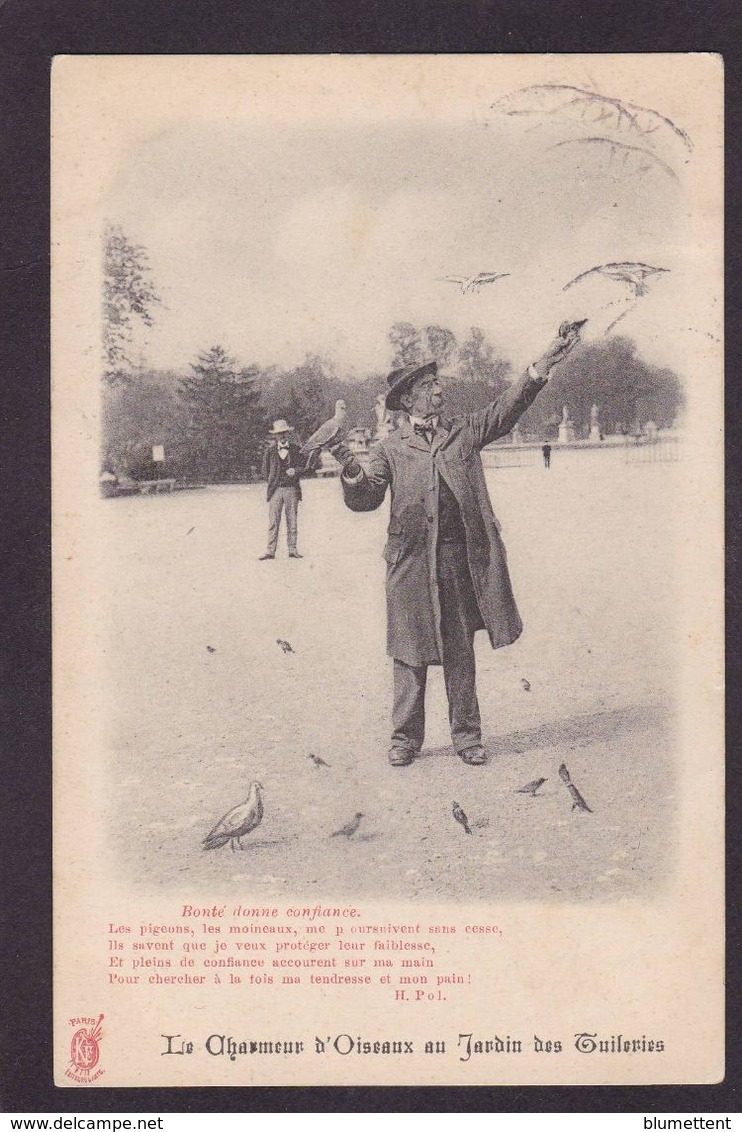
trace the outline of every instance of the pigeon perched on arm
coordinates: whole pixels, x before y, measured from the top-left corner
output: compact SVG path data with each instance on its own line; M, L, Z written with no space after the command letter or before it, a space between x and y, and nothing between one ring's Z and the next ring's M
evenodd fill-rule
M467 834L471 834L472 833L467 816L461 807L458 802L454 801L452 811L454 819L461 825Z
M251 785L247 799L229 811L220 819L203 841L203 850L220 849L230 840L233 852L236 842L240 850L244 848L241 842L241 838L254 830L263 819L262 784L255 780Z
M347 415L347 406L345 400L337 400L335 404L335 412L333 418L321 425L301 447L300 452L302 456L307 456L327 445L337 437L345 422Z

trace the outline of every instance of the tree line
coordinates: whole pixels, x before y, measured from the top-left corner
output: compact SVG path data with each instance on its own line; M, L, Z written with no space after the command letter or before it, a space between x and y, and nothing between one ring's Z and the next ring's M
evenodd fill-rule
M204 350L190 363L188 374L148 369L136 363L135 332L151 325L161 300L153 284L145 249L131 243L119 228L106 232L103 306L104 362L102 397L103 433L102 465L116 474L149 479L155 475L152 447L164 446L166 474L190 482L243 482L256 478L271 421L285 417L303 440L332 414L336 398L347 401L349 423L372 429L376 422L373 402L386 388L386 373L370 373L355 381L342 377L331 362L310 353L301 364L290 369L239 363L221 343ZM671 370L651 366L640 357L631 338L617 337L579 346L556 371L555 376L521 420L521 434L536 440L555 438L565 403L580 435L589 430L591 404L598 403L603 433L630 432L652 420L660 427L671 426L684 403L681 382ZM475 411L499 396L516 376L499 348L476 326L459 339L450 328L434 325L419 327L399 321L388 332L389 368L436 357L445 382L447 412L453 416Z

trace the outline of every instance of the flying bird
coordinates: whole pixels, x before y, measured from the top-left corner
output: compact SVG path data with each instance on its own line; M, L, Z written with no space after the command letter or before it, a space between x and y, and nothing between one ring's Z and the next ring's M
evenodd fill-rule
M458 802L454 801L452 811L454 819L461 825L467 834L471 834L472 833L467 816L461 807Z
M221 818L203 841L204 850L218 849L230 842L233 852L236 844L240 849L244 849L240 839L253 831L263 819L262 784L254 780L251 784L247 799L229 811Z
M525 692L529 692L531 689L531 683L525 678L521 678L521 684Z
M481 287L495 282L503 278L509 277L510 273L482 272L474 276L469 277L461 276L446 276L440 281L445 281L457 284L460 288L462 294L472 291L478 291Z
M517 793L522 793L531 795L532 797L536 796L541 786L548 780L545 776L532 781L515 791Z
M589 276L597 274L628 286L634 297L639 297L647 293L648 288L646 281L649 277L662 273L666 273L670 270L636 262L618 262L599 265L581 273L563 287L563 292Z
M331 834L332 837L343 836L348 839L354 835L358 828L361 820L365 815L361 812L357 812L351 820L338 830Z
M314 764L317 768L325 767L329 768L330 764L329 764L319 756L312 753L309 753L308 757Z
M337 436L344 424L347 416L347 406L345 401L341 399L335 402L335 412L333 418L321 425L310 437L301 448L300 453L305 456L327 445Z
M276 642L280 647L285 654L291 653L295 652L289 642L285 640L280 639L276 639Z
M572 783L570 775L564 763L559 768L558 772L561 779L564 783L572 796L573 802L572 810L576 809L592 813L593 812L587 804L576 786Z

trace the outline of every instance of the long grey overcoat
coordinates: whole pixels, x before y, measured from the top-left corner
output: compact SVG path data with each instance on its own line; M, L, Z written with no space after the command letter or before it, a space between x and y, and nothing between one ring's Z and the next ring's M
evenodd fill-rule
M413 666L441 664L442 650L436 554L437 542L439 479L442 475L457 500L465 527L467 556L483 629L487 630L494 649L515 642L523 629L511 587L505 550L485 482L480 449L509 432L546 383L525 375L484 410L453 420L441 419L431 447L406 422L373 450L369 466L356 483L341 479L346 506L357 512L377 509L391 487L391 511L384 557L387 563L387 650L389 655Z

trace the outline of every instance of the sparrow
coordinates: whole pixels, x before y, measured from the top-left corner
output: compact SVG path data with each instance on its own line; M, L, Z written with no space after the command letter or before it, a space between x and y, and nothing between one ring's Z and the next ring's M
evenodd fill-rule
M579 791L573 783L564 762L559 768L559 775L569 791L573 799L573 803L572 810L576 809L592 813L593 812L587 804Z
M525 692L531 691L531 683L525 678L521 678L521 684Z
M544 777L542 777L532 781L515 791L518 793L530 794L531 796L535 797L540 788L548 779Z
M471 277L455 276L447 276L440 280L454 283L460 286L461 293L465 294L470 291L478 291L481 287L495 282L505 277L509 277L509 273L483 272Z
M290 653L295 653L291 645L288 641L280 639L276 639L276 643L280 646L282 650L285 654Z
M344 836L348 839L354 835L358 828L361 820L364 816L364 814L360 812L356 812L353 819L338 830L331 834L331 837Z
M471 834L472 833L467 816L461 807L458 802L454 801L452 811L454 819L462 826L467 834Z
M311 753L307 756L313 762L315 766L319 768L324 767L329 767L330 765L324 760L319 756Z
M333 418L321 425L310 437L300 449L301 455L305 456L327 445L337 436L344 424L347 416L347 406L345 400L337 400L335 404L335 412Z
M215 648L207 644L206 648L208 652L212 654L216 652Z
M222 848L229 840L233 851L236 843L240 849L244 848L241 842L241 838L254 830L263 819L262 784L254 780L251 784L247 799L226 813L216 824L208 835L203 840L203 850Z

